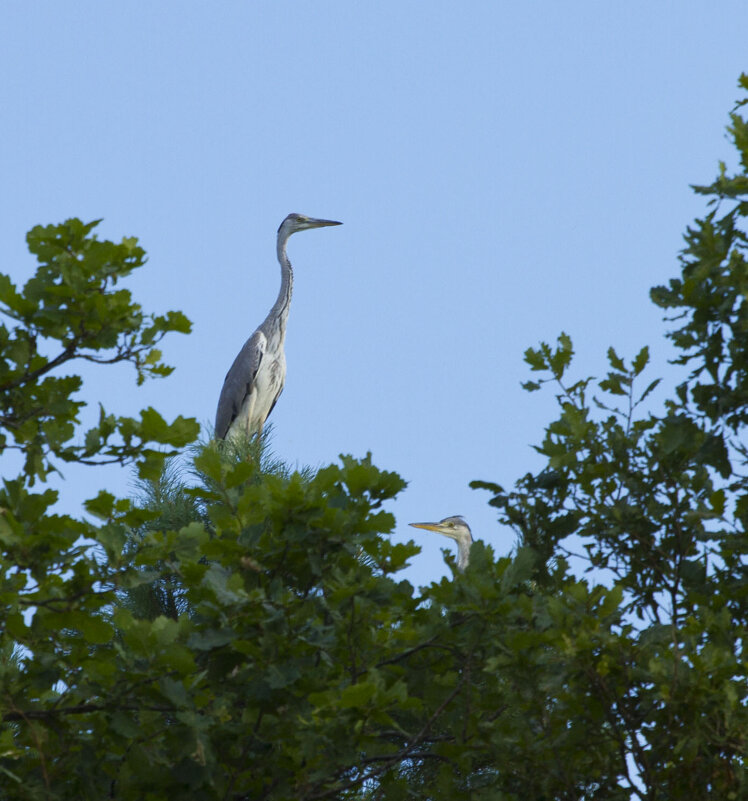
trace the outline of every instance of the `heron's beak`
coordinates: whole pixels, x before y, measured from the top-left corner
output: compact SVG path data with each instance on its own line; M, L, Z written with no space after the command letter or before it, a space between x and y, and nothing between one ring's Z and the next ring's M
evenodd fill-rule
M309 228L315 228L320 227L341 225L343 223L336 221L314 218L308 218L306 221L306 226Z
M438 533L442 533L442 529L438 523L427 523L409 523L410 526L418 528L437 532Z

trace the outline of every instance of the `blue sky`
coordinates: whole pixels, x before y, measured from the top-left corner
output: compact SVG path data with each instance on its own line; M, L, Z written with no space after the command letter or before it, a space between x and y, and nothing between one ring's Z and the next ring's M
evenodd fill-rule
M424 545L407 576L417 584L446 572L439 552L446 540L407 528L407 522L463 513L478 535L506 554L514 535L498 525L484 493L467 488L473 478L507 485L541 463L532 449L555 411L552 393L527 395L518 385L529 376L521 358L525 348L567 330L576 343L578 375L602 375L608 344L628 357L649 343L653 358L650 379L668 367L661 315L648 299L648 289L674 275L685 226L704 209L688 184L711 182L719 159L732 159L724 133L745 56L748 5L742 2L539 2L283 3L259 2L37 2L4 4L0 14L0 137L0 268L22 283L33 267L23 236L36 223L103 217L101 236L139 236L150 262L130 284L146 310L181 309L194 321L194 333L165 341L165 359L178 368L170 378L137 389L129 370L92 372L85 398L118 413L134 413L145 405L211 423L223 378L237 351L275 300L279 282L273 242L278 224L290 210L344 221L343 227L299 234L288 245L296 279L287 340L288 377L284 393L273 413L276 453L292 463L324 465L342 453L372 453L378 466L400 472L410 485L394 505L398 537ZM126 494L130 474L118 469L67 473L70 503L92 496L103 486Z

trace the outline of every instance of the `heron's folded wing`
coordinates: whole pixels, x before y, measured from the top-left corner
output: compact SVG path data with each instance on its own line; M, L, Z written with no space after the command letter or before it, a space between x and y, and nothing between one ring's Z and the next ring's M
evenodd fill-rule
M248 339L236 357L226 376L219 399L216 413L215 428L215 436L222 439L226 436L232 423L239 413L243 403L250 392L266 348L266 337L259 329Z

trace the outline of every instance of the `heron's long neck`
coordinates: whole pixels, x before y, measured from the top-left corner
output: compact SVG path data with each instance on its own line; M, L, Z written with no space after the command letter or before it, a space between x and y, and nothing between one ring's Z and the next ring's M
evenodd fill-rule
M457 567L459 571L463 572L469 563L469 556L472 543L472 539L468 540L461 539L457 541L458 545L458 552Z
M286 253L287 237L279 237L277 245L277 256L281 269L281 285L278 296L266 320L273 330L269 333L278 335L282 341L285 336L286 323L288 317L293 287L293 272L291 264Z

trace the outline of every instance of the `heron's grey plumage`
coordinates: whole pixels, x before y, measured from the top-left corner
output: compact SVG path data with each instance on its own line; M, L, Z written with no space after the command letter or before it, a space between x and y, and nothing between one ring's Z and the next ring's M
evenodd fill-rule
M245 399L249 394L264 354L266 339L263 333L259 330L254 332L244 345L235 359L225 378L218 404L215 425L216 437L225 438L234 420L238 417Z
M264 321L246 342L235 359L225 378L217 406L215 426L215 437L223 439L239 431L249 435L260 432L284 387L286 371L286 363L284 349L285 333L293 286L293 271L286 252L287 239L295 232L324 226L339 225L337 221L318 219L294 213L287 216L278 228L277 255L281 270L281 287L275 303Z
M461 573L468 566L470 550L473 542L472 534L469 526L462 516L456 515L445 518L439 522L427 523L409 523L414 527L437 532L456 541L458 546L457 568Z

